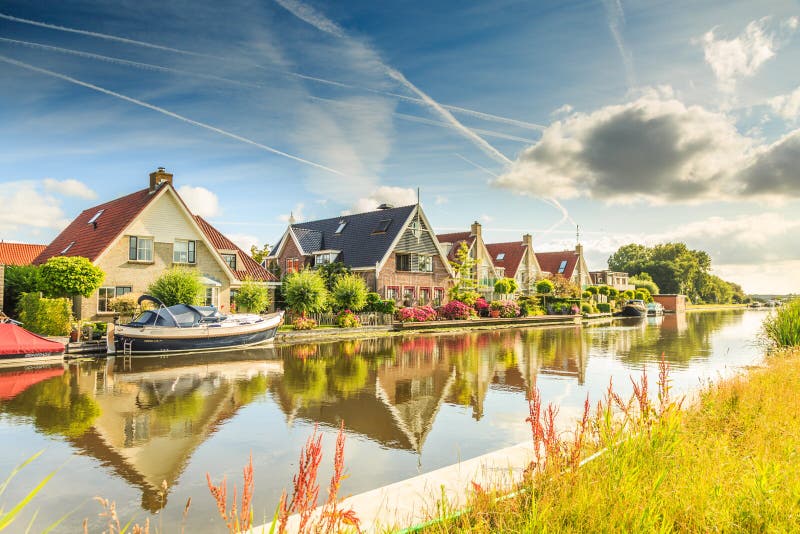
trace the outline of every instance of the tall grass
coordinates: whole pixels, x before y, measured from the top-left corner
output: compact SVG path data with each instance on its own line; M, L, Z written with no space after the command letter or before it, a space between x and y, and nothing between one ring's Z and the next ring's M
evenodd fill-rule
M767 337L776 347L794 347L800 345L800 300L793 300L779 308L768 317L764 323L764 329Z
M671 400L663 368L659 380L659 402L653 403L644 395L647 382L639 381L633 397L624 402L610 388L591 416L581 455L603 452L576 469L570 453L577 439L557 435L558 446L548 446L559 454L545 454L544 464L532 469L530 477L511 498L497 495L487 498L484 491L477 492L469 512L454 519L428 527L433 532L800 532L800 395L800 350L781 358L771 360L766 367L706 388L701 394L699 404L687 410ZM540 410L543 435L547 437L548 410Z

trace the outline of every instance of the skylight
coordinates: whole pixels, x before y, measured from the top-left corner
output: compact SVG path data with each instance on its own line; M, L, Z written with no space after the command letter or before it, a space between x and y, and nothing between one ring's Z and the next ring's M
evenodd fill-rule
M347 221L345 220L341 220L340 223L335 232L335 234L341 234L347 224Z
M381 233L385 233L388 229L392 221L392 219L386 219L379 221L379 222L376 228L372 233L374 234Z
M97 222L97 221L104 211L103 208L96 213L94 215L88 222L87 224L93 224Z
M504 260L505 256L505 253L499 253L496 258L496 261L499 261Z
M567 260L562 260L558 269L557 273L560 274L564 273L565 270L567 265Z
M72 241L61 251L61 254L66 254L76 242Z

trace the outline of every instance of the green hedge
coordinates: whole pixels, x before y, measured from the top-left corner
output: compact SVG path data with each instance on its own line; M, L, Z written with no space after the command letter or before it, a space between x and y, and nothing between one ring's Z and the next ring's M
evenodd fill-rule
M18 316L24 327L30 331L41 335L56 336L65 336L70 334L72 317L70 300L66 298L44 298L38 293L24 293L18 303L17 310Z
M597 306L598 310L602 313L609 313L611 310L611 305L608 303L598 303Z

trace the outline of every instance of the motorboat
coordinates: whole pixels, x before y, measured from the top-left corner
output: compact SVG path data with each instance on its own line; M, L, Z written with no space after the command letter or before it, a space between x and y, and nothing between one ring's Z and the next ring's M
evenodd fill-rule
M646 317L648 314L648 309L644 300L638 299L633 299L625 302L620 312L615 313L614 316L627 317Z
M216 307L185 304L166 306L157 298L143 294L138 300L139 305L148 300L156 304L156 308L144 311L131 322L115 327L115 347L118 354L126 355L179 353L236 349L261 344L270 341L283 321L284 312L282 311L262 316L257 314L237 314L223 315Z
M657 302L652 302L647 304L647 316L660 316L664 314L664 306Z
M65 349L65 345L48 339L28 331L13 322L0 322L0 367L27 366L62 362Z

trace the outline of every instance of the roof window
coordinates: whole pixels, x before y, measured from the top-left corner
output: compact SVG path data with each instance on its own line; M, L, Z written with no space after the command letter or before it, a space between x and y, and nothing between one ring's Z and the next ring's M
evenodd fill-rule
M94 214L87 224L96 224L97 221L104 211L104 209L100 209L97 213Z
M496 258L496 261L500 261L504 260L505 256L505 253L502 252L498 254Z
M567 260L562 260L559 266L557 273L559 274L563 274L566 268L567 264Z
M380 221L379 221L378 225L372 233L375 234L385 233L388 229L392 222L392 219L385 219Z
M71 241L61 252L61 254L66 254L72 247L75 243L75 241Z
M345 220L341 220L335 232L335 234L341 234L347 224L347 221Z

